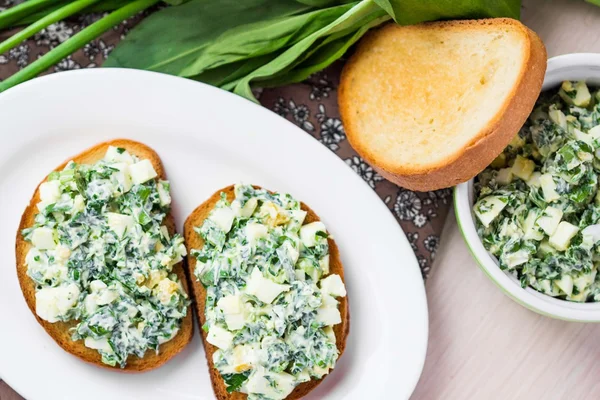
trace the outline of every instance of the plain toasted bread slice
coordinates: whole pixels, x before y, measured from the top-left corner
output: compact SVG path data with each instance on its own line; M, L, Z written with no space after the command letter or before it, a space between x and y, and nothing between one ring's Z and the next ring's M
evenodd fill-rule
M27 304L29 308L39 323L57 343L63 349L87 362L110 369L127 372L143 372L159 367L177 354L191 341L193 333L193 322L191 309L182 321L180 329L175 338L159 346L159 353L149 350L142 359L132 354L128 359L126 365L123 369L118 366L112 367L101 362L101 356L97 351L85 346L83 340L73 341L69 329L76 325L77 321L49 323L36 315L35 283L28 276L25 260L31 244L23 239L21 231L26 228L33 226L35 216L38 212L36 205L40 201L39 184L30 202L22 216L16 237L16 263L18 279ZM103 158L109 146L125 148L128 152L141 158L150 160L160 179L166 179L164 168L158 154L151 148L141 143L125 139L118 139L96 145L73 157L54 170L59 171L65 167L68 161L73 161L79 164L92 164ZM188 284L182 261L173 267L173 272L177 274L186 292L189 293ZM176 231L173 217L169 213L164 222L171 235Z
M484 19L480 20L437 22L402 27L392 23L368 34L344 68L339 89L339 107L347 136L354 149L383 176L396 184L413 190L426 191L452 186L470 179L492 162L517 133L530 113L540 92L546 67L546 50L539 36L518 21L510 19Z
M188 248L188 253L186 266L188 274L191 278L192 291L195 301L196 312L199 319L199 327L206 322L205 313L206 291L203 285L195 279L194 274L196 259L190 255L191 249L201 249L204 245L203 239L194 231L194 227L201 226L221 197L221 193L225 193L229 202L235 199L234 186L230 185L216 192L207 200L196 208L187 219L184 225L184 235L186 244ZM214 392L218 400L239 400L248 398L246 394L236 392L228 393L223 379L213 364L213 354L218 348L207 342L207 332L200 329ZM339 298L339 308L342 319L341 323L333 327L336 338L336 344L341 356L344 351L349 330L350 317L347 296ZM340 258L338 248L334 240L328 239L330 258L330 274L339 274L345 284L343 267ZM299 399L307 394L322 382L328 374L319 380L312 380L298 385L286 399L290 400ZM301 209L308 212L304 224L320 220L315 212L302 202Z

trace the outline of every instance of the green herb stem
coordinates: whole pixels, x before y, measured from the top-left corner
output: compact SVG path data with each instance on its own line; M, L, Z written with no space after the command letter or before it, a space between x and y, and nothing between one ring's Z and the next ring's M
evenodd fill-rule
M0 54L1 54L13 48L23 41L50 25L66 18L101 0L77 0L54 11L20 31L0 44Z
M25 18L30 15L59 2L59 0L29 0L0 12L0 29L4 29L11 26L15 22Z
M26 67L0 83L0 92L4 91L16 85L34 77L59 62L63 59L93 40L109 29L130 17L159 2L161 0L137 0L115 11L79 32L71 38L50 51L46 54Z
M86 13L91 13L110 12L122 7L126 4L135 0L103 0L83 10L74 14L75 15L80 15ZM37 21L55 11L61 8L65 5L64 0L62 3L58 3L48 8L36 12L14 22L9 26L14 27L32 24ZM73 0L65 2L68 3L73 2L71 1Z

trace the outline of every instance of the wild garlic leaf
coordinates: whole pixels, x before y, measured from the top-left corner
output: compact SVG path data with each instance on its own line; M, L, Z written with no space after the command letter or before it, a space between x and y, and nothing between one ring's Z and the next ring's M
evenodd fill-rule
M324 41L313 50L309 52L299 59L292 68L281 72L268 79L259 81L259 86L264 87L275 87L300 82L306 79L313 74L326 68L334 62L341 58L345 52L363 36L369 29L380 24L385 21L389 20L389 16L384 16L364 25L351 33L337 38L330 36L328 40Z
M242 385L248 378L249 373L240 373L238 374L229 374L223 375L227 387L226 389L229 394L240 389Z
M371 1L368 0L356 3L351 3L352 7L337 19L321 29L302 40L287 50L280 56L271 62L263 66L247 76L238 83L234 90L235 93L249 99L254 99L250 86L252 80L264 78L268 78L280 72L290 65L321 38L331 35L349 28L362 21L364 23L385 16L385 12Z
M519 19L521 2L520 0L497 0L493 1L487 0L374 0L377 4L389 14L398 24L407 25L436 20L447 19L484 18L495 17L507 17Z
M248 40L248 46L257 37L247 37L248 33L241 28L250 24L265 24L307 11L310 7L292 0L273 1L265 0L193 0L176 7L168 7L149 16L132 30L114 50L102 66L135 68L161 72L182 76L184 69L196 62L202 62L204 52L224 37L230 39L232 31L238 32L240 40ZM231 56L232 47L223 47L222 50L225 57ZM202 70L188 71L186 76L198 75ZM218 67L218 61L210 66ZM233 46L231 40L227 46Z

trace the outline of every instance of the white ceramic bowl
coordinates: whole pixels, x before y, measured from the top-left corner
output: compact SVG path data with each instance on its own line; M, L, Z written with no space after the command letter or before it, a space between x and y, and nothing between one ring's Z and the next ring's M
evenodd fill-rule
M486 251L477 233L472 208L474 202L473 185L473 179L457 186L454 192L454 201L456 217L464 239L469 249L481 268L507 295L520 304L540 314L566 320L584 322L600 322L600 303L576 303L553 298L528 287L523 289L517 279L500 270L496 259ZM584 80L592 86L600 86L600 54L584 53L561 55L560 56L549 59L542 91L557 88L563 80Z

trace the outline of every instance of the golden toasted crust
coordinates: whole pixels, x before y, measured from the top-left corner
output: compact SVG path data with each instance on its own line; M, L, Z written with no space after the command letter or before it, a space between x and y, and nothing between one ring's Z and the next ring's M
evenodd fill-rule
M149 350L142 359L132 354L128 360L125 368L115 367L102 363L101 356L96 350L86 347L82 340L72 341L69 329L75 326L77 322L62 322L50 323L38 317L35 305L35 283L28 277L25 259L31 245L23 239L21 232L25 228L33 226L35 216L38 211L36 205L40 200L39 185L34 194L22 217L16 237L16 263L18 279L24 296L28 306L38 322L57 343L63 349L87 362L109 369L126 372L144 372L161 366L177 354L191 341L193 333L192 309L188 309L187 316L183 319L180 330L172 340L161 345L159 354ZM162 179L167 179L161 160L156 152L144 144L126 139L117 139L97 145L69 159L80 164L92 164L103 158L109 146L122 147L132 154L144 159L149 159L158 175ZM184 261L174 266L173 270L178 276L186 292L189 293L188 283L183 266ZM175 226L173 218L170 213L165 220L165 224L172 235L175 231ZM61 171L68 161L56 167L55 171Z
M196 208L187 219L184 225L184 235L188 250L195 249L201 249L204 245L203 239L194 231L194 227L201 226L220 198L221 193L225 193L229 201L235 200L234 186L232 185L215 192L210 198ZM239 400L246 399L247 395L239 392L227 393L224 381L213 364L213 353L218 349L207 341L207 332L200 329L214 392L218 400ZM205 313L206 290L203 285L194 278L194 271L196 264L196 260L188 251L187 264L188 274L191 278L191 286L193 295L195 299L196 312L199 319L199 327L206 322ZM349 330L350 319L347 296L339 299L339 309L342 316L342 323L334 326L337 347L341 355L344 351ZM330 256L330 273L339 275L345 283L343 268L336 243L331 238L328 239ZM299 384L287 398L289 400L299 399L307 394L322 382L327 375L321 379ZM318 221L319 217L305 204L301 202L301 208L307 212L305 223Z
M428 191L452 186L470 179L490 164L498 154L502 152L527 119L539 95L545 74L547 53L541 39L532 31L516 20L502 18L492 19L461 21L433 22L406 27L390 24L368 34L361 42L356 52L351 58L344 68L338 93L340 111L347 137L355 150L385 178L403 187L419 191ZM517 80L505 102L501 105L500 109L468 144L455 153L440 162L429 163L426 167L416 168L399 160L393 164L384 162L369 148L360 143L360 135L364 133L356 129L360 118L352 104L361 100L361 93L355 93L355 81L369 79L365 74L360 74L357 64L371 62L368 58L369 47L373 41L385 37L392 41L404 30L438 30L436 38L443 38L444 30L468 30L475 33L477 29L484 30L507 27L515 28L521 32L525 52ZM406 77L394 76L394 67L388 65L386 71L392 75L390 79L406 79ZM395 96L414 96L414 93L396 93ZM422 71L422 75L417 78L427 79L427 71ZM418 110L419 115L423 115L426 110ZM385 90L381 90L381 96L385 96ZM394 102L393 94L388 101ZM374 92L382 88L373 87ZM456 64L460 65L461 60L457 59Z

